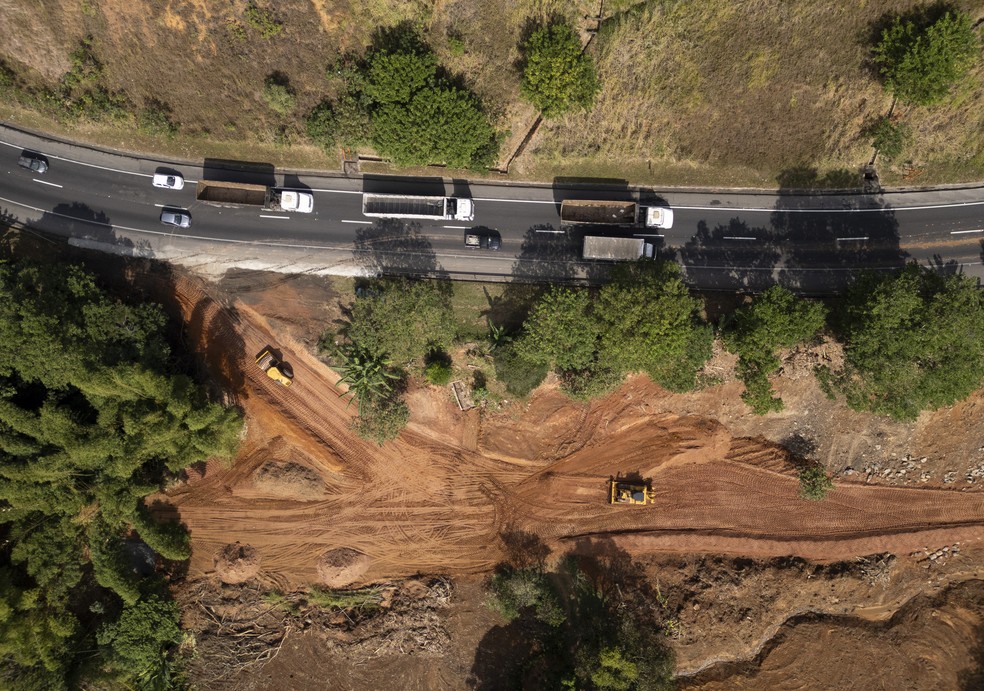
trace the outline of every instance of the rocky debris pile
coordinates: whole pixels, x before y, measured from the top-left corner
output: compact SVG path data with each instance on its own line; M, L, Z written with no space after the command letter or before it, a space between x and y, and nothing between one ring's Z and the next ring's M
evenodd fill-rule
M960 552L959 542L949 545L933 550L926 547L911 554L918 561L923 562L923 568L929 568L935 566L943 566L950 559L957 556Z
M877 584L885 587L891 579L893 567L896 562L896 556L890 553L884 553L858 557L855 560L860 577L872 586Z
M966 482L973 483L984 480L984 462L976 466L972 466L968 468L965 476Z
M895 458L893 453L889 458L866 461L860 470L848 465L839 474L847 478L857 475L863 476L865 484L883 484L908 486L929 483L934 480L934 471L925 468L927 457L917 459L908 454L901 458ZM967 467L963 473L952 468L943 472L937 482L943 485L952 485L962 478L967 485L984 484L984 462Z
M907 453L903 459L887 459L880 461L867 461L860 471L865 477L865 483L882 482L893 485L906 485L926 483L932 478L932 473L921 467L928 462L926 457L917 460ZM842 473L848 477L856 472L854 468L848 467Z

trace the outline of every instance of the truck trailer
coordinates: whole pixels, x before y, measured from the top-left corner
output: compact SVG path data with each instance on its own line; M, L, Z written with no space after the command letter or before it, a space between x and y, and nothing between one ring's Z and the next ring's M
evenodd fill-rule
M621 261L633 261L644 257L652 259L655 254L655 246L644 238L609 237L597 236L586 236L584 240L582 258L596 260Z
M667 207L651 206L643 206L634 202L602 200L562 200L561 205L561 222L565 224L581 224L635 226L666 229L671 228L673 221L673 211Z
M425 220L472 221L474 217L474 208L472 200L466 198L376 194L364 193L363 198L363 215L368 217L387 218L405 218Z
M199 180L196 190L196 200L216 206L257 206L269 211L309 213L313 211L313 197L311 193L247 183L238 183L219 181Z

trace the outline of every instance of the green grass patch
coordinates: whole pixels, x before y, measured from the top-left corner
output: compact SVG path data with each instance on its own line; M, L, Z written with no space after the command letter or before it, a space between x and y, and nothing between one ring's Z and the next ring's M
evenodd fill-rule
M305 597L307 604L327 609L343 610L350 609L373 610L378 609L382 598L380 588L374 587L355 590L336 590L316 588L312 588Z
M252 1L248 3L243 15L244 19L249 26L259 32L263 38L271 38L279 34L283 31L283 24L275 18L271 11L259 7Z
M458 338L463 341L479 339L484 339L488 332L488 316L490 311L497 303L498 299L502 297L506 284L495 283L453 282L453 293L451 302Z

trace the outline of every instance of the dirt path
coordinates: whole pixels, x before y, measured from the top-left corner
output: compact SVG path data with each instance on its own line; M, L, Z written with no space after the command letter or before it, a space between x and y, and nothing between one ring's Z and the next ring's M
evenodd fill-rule
M335 384L337 377L294 339L278 336L262 316L241 303L223 306L196 279L176 278L175 305L187 325L187 337L246 412L248 432L240 457L230 469L213 464L160 499L174 507L192 531L191 576L210 572L215 554L234 541L256 548L263 579L280 588L317 582L317 562L326 551L348 546L370 557L366 581L420 573L473 573L487 570L503 558L502 532L531 533L552 548L592 550L617 548L630 552L715 552L766 556L794 554L821 560L874 552L908 550L931 543L979 541L984 523L984 493L840 483L824 503L801 500L786 450L759 438L733 438L724 426L700 416L678 416L654 411L651 388L635 379L607 398L581 407L550 391L535 396L522 417L485 419L475 441L474 420L459 414L444 390L415 392L415 414L409 429L383 448L359 439L349 428L354 411ZM657 504L647 507L610 507L605 500L609 476L635 472L653 479ZM266 377L255 365L255 354L268 345L280 350L295 372L295 384L285 389ZM284 468L300 469L290 481L307 488L294 499L270 485L270 478L284 478Z

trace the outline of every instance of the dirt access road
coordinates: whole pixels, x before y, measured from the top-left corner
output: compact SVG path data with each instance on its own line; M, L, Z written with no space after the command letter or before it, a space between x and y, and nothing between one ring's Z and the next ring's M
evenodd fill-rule
M635 555L657 552L793 555L822 561L886 551L901 553L944 542L974 546L984 532L984 493L939 488L875 486L843 481L820 504L800 499L792 458L784 448L762 438L734 437L723 424L699 415L675 415L660 409L667 394L638 376L610 396L586 405L574 404L548 386L533 396L527 407L481 418L475 410L461 414L445 389L421 388L411 392L412 424L397 440L382 447L359 439L349 428L355 411L335 385L337 376L311 354L295 328L273 327L261 311L216 292L197 279L180 276L158 296L185 321L187 340L246 413L247 431L241 454L230 468L213 462L155 500L160 511L175 511L191 530L193 549L189 577L214 573L217 555L230 545L248 546L250 566L268 586L285 589L325 581L325 554L343 547L366 556L346 575L357 583L422 573L464 574L489 570L519 543L539 540L551 549L597 553L616 549ZM638 473L653 480L657 502L649 507L610 507L606 502L607 479L618 473ZM268 379L255 365L255 355L268 344L280 350L295 372L295 384L287 389Z

